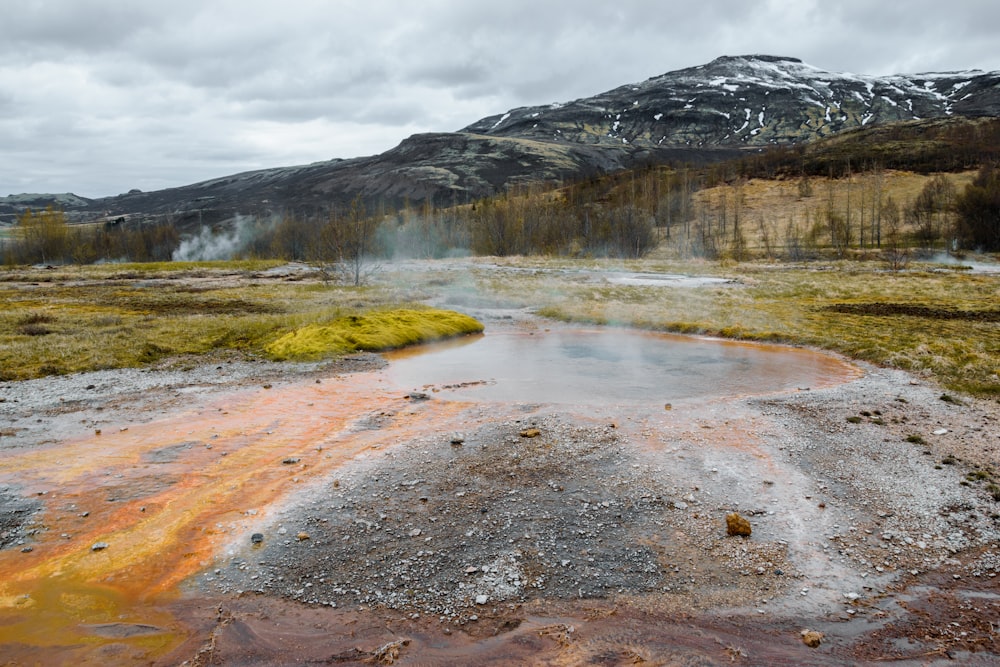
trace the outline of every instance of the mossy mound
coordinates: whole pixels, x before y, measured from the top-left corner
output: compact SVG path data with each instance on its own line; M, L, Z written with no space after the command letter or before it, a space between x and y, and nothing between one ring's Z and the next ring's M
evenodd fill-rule
M273 359L305 361L322 359L358 351L382 351L462 335L482 332L484 326L473 318L457 312L437 309L393 309L343 317L326 324L309 325L287 334L266 346L265 350Z

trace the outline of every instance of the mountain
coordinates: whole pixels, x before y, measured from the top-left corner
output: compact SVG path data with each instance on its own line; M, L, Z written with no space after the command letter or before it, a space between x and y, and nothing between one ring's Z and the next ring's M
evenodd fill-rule
M755 147L806 142L857 127L947 116L997 116L1000 111L1000 72L971 71L878 77L828 72L808 65L795 58L756 55L736 57L721 57L708 64L669 73L566 104L522 108L482 119L462 131L491 136L513 136L553 142L652 147Z
M347 203L359 194L368 203L382 202L389 206L430 199L440 206L493 194L514 183L582 177L650 163L703 163L721 160L769 146L803 144L851 130L914 120L956 117L1000 117L1000 72L967 71L878 77L824 71L788 57L753 55L719 58L707 64L671 72L587 98L559 104L518 108L480 120L456 132L413 135L388 152L375 156L248 172L151 193L136 192L90 201L70 195L34 195L0 199L0 217L9 219L30 200L35 208L47 198L77 220L106 216L168 219L186 229L227 219L238 213L312 215Z

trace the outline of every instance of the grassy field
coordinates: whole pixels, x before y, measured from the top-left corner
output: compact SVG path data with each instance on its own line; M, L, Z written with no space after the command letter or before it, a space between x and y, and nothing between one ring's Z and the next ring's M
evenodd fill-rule
M295 280L267 274L274 262L189 263L87 266L50 269L0 270L0 380L17 380L90 370L143 366L169 359L188 364L191 356L222 355L291 359L316 359L360 349L384 349L478 330L478 322L419 306L398 310L407 303L398 291L376 287L346 288L325 286L320 280ZM323 340L314 336L307 351L302 344L269 345L300 330L309 331L317 327L343 334Z
M315 277L270 272L277 264L252 262L72 267L52 269L7 269L0 272L0 379L15 380L88 370L140 366L168 360L193 364L192 357L238 355L246 357L312 359L354 350L396 347L414 341L475 330L467 318L427 312L428 320L445 326L440 332L408 319L421 302L436 296L455 311L484 306L525 307L551 319L814 346L938 379L950 391L1000 398L1000 274L973 273L962 268L913 263L908 271L889 273L879 261L788 264L643 261L627 262L534 258L476 259L459 270L447 262L409 273L386 269L363 288L327 285ZM728 283L681 288L615 284L600 278L602 272L615 270L727 277Z

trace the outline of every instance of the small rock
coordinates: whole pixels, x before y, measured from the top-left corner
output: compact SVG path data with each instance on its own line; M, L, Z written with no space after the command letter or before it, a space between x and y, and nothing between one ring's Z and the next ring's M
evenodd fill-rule
M529 428L521 431L519 436L526 438L534 438L540 435L540 430L536 428Z
M96 552L97 551L101 551L105 549L109 548L109 544L105 542L97 542L92 545L91 549Z
M303 541L308 540L310 539L310 535L308 533L304 532L299 532L296 537L298 541Z
M264 538L263 534L259 533L255 533L251 535L251 542L254 544L259 544L263 542Z
M450 440L450 444L454 446L461 446L464 442L464 435L456 433L452 435Z
M412 392L406 396L409 400L414 401L425 401L430 399L430 396L428 394L421 392Z
M290 457L290 458L283 459L282 464L286 465L290 465L298 463L301 459L297 458Z
M816 648L820 646L824 637L823 633L817 631L803 630L801 634L803 643L810 648Z
M687 503L680 501L674 501L672 506L676 509L681 510L687 509L688 507Z
M727 529L727 535L734 536L749 537L752 531L751 524L745 518L734 512L727 515L726 519Z
M413 528L415 529L410 530L408 534L411 537L416 537L420 535L422 531L418 528Z
M936 436L947 434L948 430L944 428L941 428L934 431L933 430L933 435L938 435Z
M478 605L486 605L489 599L488 596L484 594L481 594L476 597L475 602Z

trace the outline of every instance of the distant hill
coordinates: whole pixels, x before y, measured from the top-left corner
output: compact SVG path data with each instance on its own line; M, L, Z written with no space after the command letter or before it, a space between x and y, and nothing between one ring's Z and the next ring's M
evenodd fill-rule
M773 146L804 146L823 138L902 123L915 128L930 119L1000 117L1000 72L965 71L876 77L823 71L794 58L752 55L719 58L705 65L679 70L572 102L514 109L479 120L457 132L412 135L395 148L376 156L246 172L180 187L145 193L136 191L93 201L71 195L22 195L0 198L0 220L9 220L26 206L58 205L75 220L116 217L169 220L185 230L223 220L238 214L278 214L313 215L347 203L359 194L369 204L382 203L390 207L429 200L439 205L468 201L500 191L513 183L578 178L642 165L668 162L701 164L754 154Z

